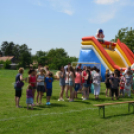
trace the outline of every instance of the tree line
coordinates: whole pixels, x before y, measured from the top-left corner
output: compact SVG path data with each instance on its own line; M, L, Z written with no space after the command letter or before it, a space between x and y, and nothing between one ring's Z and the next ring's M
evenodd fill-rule
M50 49L52 50L46 51L37 51L35 55L32 55L31 50L33 49L29 48L26 44L19 45L12 42L9 42L5 41L1 44L0 55L9 56L14 56L16 60L16 61L19 65L20 66L26 68L26 66L27 66L33 63L33 62L42 64L43 66L47 65L52 69L60 69L58 68L62 65L65 65L72 62L76 62L79 60L75 57L70 57L66 51L62 48ZM134 51L134 29L126 27L127 28L121 28L118 32L114 39L113 39L110 41L116 42L118 38L119 39L124 43L133 51ZM78 47L80 46L75 46Z
M131 28L125 27L127 28L121 28L118 32L114 39L113 39L110 41L116 42L118 38L119 40L120 38L120 41L124 43L134 52L134 28L133 30L131 26Z
M15 58L16 63L18 63L18 67L20 67L20 66L25 68L29 65L34 63L34 67L36 68L38 63L43 65L43 66L47 65L51 68L49 69L59 69L62 65L66 65L70 62L77 62L78 59L75 57L70 57L66 51L62 48L50 49L52 50L46 51L37 51L35 55L32 55L31 50L33 49L29 48L26 44L19 45L12 42L10 42L4 41L1 46L0 53L0 55L5 56L14 56Z

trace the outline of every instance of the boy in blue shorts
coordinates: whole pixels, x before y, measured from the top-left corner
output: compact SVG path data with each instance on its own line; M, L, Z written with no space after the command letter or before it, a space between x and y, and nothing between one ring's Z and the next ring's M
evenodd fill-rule
M46 105L50 105L51 103L50 104L50 100L52 93L52 81L53 83L52 73L50 71L48 75L45 79L45 88L47 93L47 97L46 100L47 98L46 102L47 100Z

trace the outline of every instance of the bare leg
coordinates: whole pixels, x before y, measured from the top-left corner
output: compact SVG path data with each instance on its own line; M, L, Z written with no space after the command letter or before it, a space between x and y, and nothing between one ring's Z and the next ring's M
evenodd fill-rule
M87 94L86 98L89 99L89 86L87 89L87 93L86 96Z
M66 85L65 94L66 94L66 98L70 97L68 95L69 85Z
M20 98L18 97L16 97L17 108L18 106L19 108L19 102Z
M70 92L70 100L74 99L73 98L72 93L72 86L69 86Z
M17 97L15 95L15 104L17 108Z
M106 98L108 95L108 89L106 89Z
M77 91L74 91L74 98L77 98Z
M42 104L42 94L44 93L40 92L39 93L39 104Z
M65 86L61 86L60 99L62 98L63 100L63 97Z
M37 92L36 101L37 105L38 104L39 92Z
M45 101L50 102L50 100L51 96L47 96L47 100Z
M87 97L86 90L87 92L87 88L85 86L83 89L83 97L86 98Z
M33 106L34 105L30 104L31 108L31 110L33 110Z

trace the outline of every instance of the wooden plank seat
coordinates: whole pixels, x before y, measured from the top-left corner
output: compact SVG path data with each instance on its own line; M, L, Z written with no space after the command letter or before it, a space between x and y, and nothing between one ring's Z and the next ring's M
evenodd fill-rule
M100 111L102 108L103 112L103 118L105 118L105 106L113 105L122 104L128 103L128 112L130 112L130 106L133 106L133 114L134 112L134 101L126 101L124 102L120 102L108 103L98 104L94 104L94 106L99 107L99 114L100 116Z

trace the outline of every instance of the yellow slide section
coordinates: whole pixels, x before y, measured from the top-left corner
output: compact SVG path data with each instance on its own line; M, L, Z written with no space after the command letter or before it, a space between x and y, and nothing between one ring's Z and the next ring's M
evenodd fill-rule
M117 65L121 67L126 67L126 66L120 56L116 51L106 50L106 51L108 54L112 59L115 63Z

